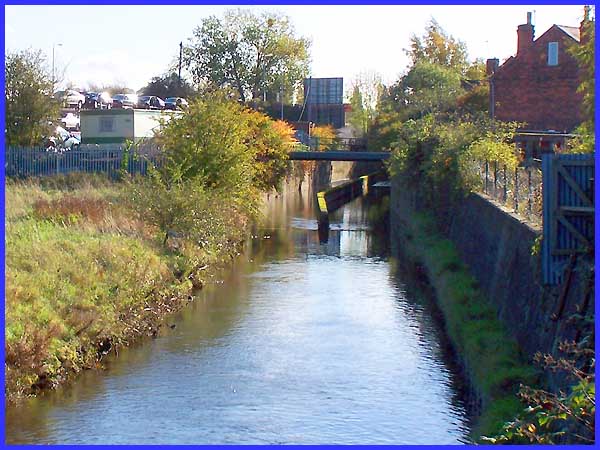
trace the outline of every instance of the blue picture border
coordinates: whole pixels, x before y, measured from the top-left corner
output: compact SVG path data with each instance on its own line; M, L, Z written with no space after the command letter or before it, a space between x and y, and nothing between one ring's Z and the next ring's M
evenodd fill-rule
M309 5L450 5L565 5L597 4L594 2L556 1L502 2L461 1L457 2L431 1L411 2L386 1L378 0L368 3L364 1L320 1L300 2L278 1L261 1L257 2L236 0L232 2L222 1L201 2L180 0L170 3L163 1L133 1L113 2L64 0L59 3L50 3L43 1L29 1L25 2L11 1L2 2L4 6L9 5L207 5L244 6ZM445 445L430 445L410 446L378 445L377 448L385 449L402 448L413 448L417 449L430 448L451 448L455 446ZM161 447L221 448L232 447L223 445L161 445ZM2 185L3 201L1 207L3 223L5 223L5 173L3 169L2 174ZM340 446L331 446L327 445L319 446L299 446L293 445L286 448L299 449L309 447L314 447L322 449L338 448ZM5 299L5 265L2 264L2 294ZM595 119L597 125L600 119L600 113L597 108L599 101L596 95L596 104ZM246 445L245 448L254 449L261 449L269 447L265 445ZM126 445L118 447L128 448L155 447L142 445ZM5 232L1 240L2 254L5 255ZM5 102L2 98L0 105L3 117L5 117ZM595 182L595 199L600 193L600 186ZM80 448L80 445L60 445L60 448ZM600 276L596 270L595 275L595 285L599 286ZM3 168L5 161L5 152L1 151L0 158ZM5 408L4 403L1 410L2 420L5 424ZM5 427L2 427L2 442L5 446ZM600 229L600 225L596 219L595 226L596 236ZM0 350L3 357L5 352L4 335L3 336L3 344ZM109 445L100 445L93 448L111 448L116 447ZM538 447L534 445L522 445L514 447L522 448ZM375 447L370 445L354 446L354 448L370 448ZM5 23L5 8L2 7L2 23ZM38 446L30 445L22 445L21 448L38 448ZM595 313L597 318L600 306L596 302ZM3 132L2 137L2 148L5 149L5 137ZM3 313L1 319L3 328L5 328L5 316ZM596 333L596 349L600 343L600 339ZM596 163L596 181L598 178L599 167ZM596 429L596 443L600 436L600 432ZM594 251L598 251L599 245L596 240ZM5 382L5 374L2 370L2 381ZM598 61L598 51L596 51L596 61ZM2 77L3 85L4 81L4 72ZM57 444L49 447L59 447ZM577 446L563 446L568 448ZM589 446L580 446L585 448L590 448ZM6 38L3 34L3 43ZM599 76L596 72L596 81Z

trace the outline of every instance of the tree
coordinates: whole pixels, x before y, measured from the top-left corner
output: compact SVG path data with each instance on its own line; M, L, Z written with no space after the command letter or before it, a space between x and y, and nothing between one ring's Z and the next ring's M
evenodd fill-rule
M194 179L206 189L223 190L244 196L249 192L255 190L266 190L276 187L287 171L288 154L294 143L292 129L277 123L260 113L247 109L238 103L229 99L222 93L214 93L191 101L186 114L173 118L165 123L158 138L165 151L168 161L164 168L164 179L174 181Z
M374 72L362 72L352 81L352 96L350 100L352 111L349 116L349 122L358 133L362 136L366 135L371 124L375 117L383 86L380 75Z
M26 50L8 54L5 59L5 100L6 104L5 129L6 144L30 146L40 144L43 136L48 134L50 130L49 122L55 120L59 113L59 104L51 98L52 90L52 79L45 66L45 61L41 50Z
M121 93L128 94L132 94L136 92L133 89L126 86L127 85L123 82L118 81L113 83L100 85L92 82L88 83L88 91L93 92L108 92L112 95L121 94Z
M223 18L211 16L203 20L202 24L195 29L190 45L184 47L184 63L192 75L194 82L199 86L207 86L211 88L232 88L243 103L251 99L258 100L268 92L290 92L299 87L308 71L308 58L309 40L295 36L293 27L287 16L268 13L256 15L246 10L229 10Z
M365 135L367 127L366 118L366 112L363 104L363 100L361 92L359 86L354 86L352 90L352 95L350 99L351 111L348 115L348 121L354 130L358 135Z
M259 191L266 191L278 186L288 170L288 154L294 144L293 131L290 127L280 122L275 122L262 114L245 108L222 93L213 93L191 101L186 113L162 123L161 131L157 139L164 152L165 160L158 168L151 168L149 177L131 184L131 191L133 203L140 214L162 231L163 245L167 244L170 235L179 235L191 239L202 246L211 245L233 230L244 230L243 222L258 212ZM218 231L228 229L228 233Z
M461 74L452 67L433 63L426 60L415 63L409 71L402 79L400 84L402 101L408 118L418 118L430 113L439 112L445 112L456 106L457 99L464 91L461 84Z
M424 61L433 64L458 69L461 73L465 73L469 66L466 46L463 42L454 38L446 33L436 21L432 18L428 24L423 36L419 37L414 34L410 37L411 44L410 49L405 50L408 56L411 58L413 65Z
M153 77L148 84L139 90L137 94L144 95L154 95L162 98L175 97L183 97L188 98L192 97L195 93L193 88L187 81L183 79L180 81L177 73L172 73L159 76Z
M576 152L593 152L595 149L595 122L594 118L595 110L595 20L589 20L589 10L586 9L586 16L584 19L583 32L581 44L574 44L568 49L576 60L580 68L581 80L578 90L583 96L582 109L583 122L576 131L579 137L569 144L571 149Z

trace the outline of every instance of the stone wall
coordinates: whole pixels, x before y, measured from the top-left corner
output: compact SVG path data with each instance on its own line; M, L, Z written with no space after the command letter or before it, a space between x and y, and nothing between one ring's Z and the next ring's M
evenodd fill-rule
M447 237L454 243L462 259L478 282L483 293L497 308L499 316L516 339L526 355L532 357L537 351L556 354L559 341L577 338L577 327L567 319L580 308L584 307L588 311L593 311L594 305L592 263L581 257L574 264L570 283L552 287L542 285L542 280L540 255L533 255L532 250L541 231L533 228L512 213L479 194L471 194L453 212ZM397 177L392 180L391 197L391 227L401 227L417 208L416 195L404 188ZM401 236L397 229L392 235Z

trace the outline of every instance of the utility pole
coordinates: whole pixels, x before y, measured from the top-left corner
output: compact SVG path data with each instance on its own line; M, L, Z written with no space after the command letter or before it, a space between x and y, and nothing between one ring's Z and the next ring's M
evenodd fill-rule
M182 57L182 52L183 46L181 41L180 44L179 64L178 71L178 87L179 93L181 96L181 77Z
M281 112L281 119L283 122L284 117L284 113L283 98L283 85L281 85L280 88L280 94Z
M58 46L62 46L61 42L57 44L53 43L52 48L52 94L54 94L55 82L55 47Z

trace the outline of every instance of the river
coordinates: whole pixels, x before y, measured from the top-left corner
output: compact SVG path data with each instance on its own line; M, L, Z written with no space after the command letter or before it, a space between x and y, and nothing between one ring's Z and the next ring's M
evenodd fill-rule
M6 443L95 444L452 444L467 442L469 422L459 390L460 380L445 349L445 338L432 314L430 305L409 290L387 255L387 241L371 231L367 217L368 201L360 198L333 214L328 244L320 244L310 196L287 195L269 200L264 226L255 232L248 251L228 270L205 287L188 307L168 320L163 332L156 339L147 339L106 359L106 371L87 371L69 385L6 410Z

